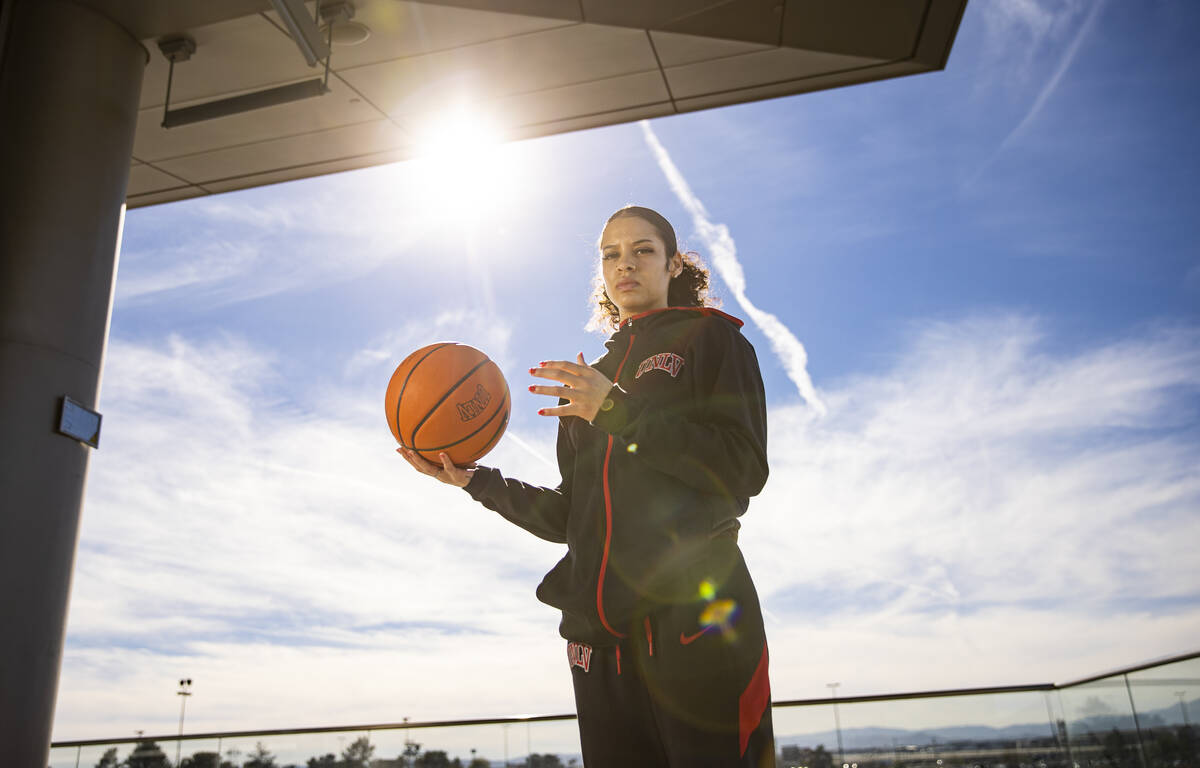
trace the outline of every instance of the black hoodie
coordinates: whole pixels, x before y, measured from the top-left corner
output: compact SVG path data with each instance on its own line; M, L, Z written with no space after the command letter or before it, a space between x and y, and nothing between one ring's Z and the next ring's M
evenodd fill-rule
M592 424L574 416L559 419L557 454L562 481L555 489L538 487L507 478L493 468L479 467L465 490L479 502L541 538L569 545L567 555L546 575L536 593L540 600L563 611L560 631L566 639L608 646L627 635L634 622L662 605L695 599L699 582L706 578L706 558L712 539L737 533L738 519L767 480L765 396L754 348L740 333L741 321L711 308L667 308L627 318L606 343L607 353L591 365L616 383Z

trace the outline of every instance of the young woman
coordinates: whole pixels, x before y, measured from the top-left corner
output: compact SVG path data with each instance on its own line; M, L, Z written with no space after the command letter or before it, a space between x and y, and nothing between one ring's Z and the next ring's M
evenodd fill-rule
M767 480L765 396L754 349L741 334L739 320L706 306L708 275L693 256L680 254L673 227L656 211L631 205L610 216L600 238L600 278L596 293L598 319L613 330L604 355L589 366L583 358L543 362L529 374L551 382L531 385L530 392L558 398L559 404L538 412L558 419L557 457L563 481L555 488L535 487L507 477L491 467L456 468L443 454L441 466L399 449L416 470L466 490L476 501L543 539L567 544L568 552L538 586L537 598L563 611L560 632L567 641L585 765L591 768L774 766L766 642L758 599L737 544L738 518Z

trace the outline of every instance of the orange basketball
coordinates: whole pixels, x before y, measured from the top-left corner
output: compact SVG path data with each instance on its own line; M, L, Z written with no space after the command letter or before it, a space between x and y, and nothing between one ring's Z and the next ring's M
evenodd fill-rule
M415 450L429 461L440 463L439 452L446 452L453 463L461 466L477 460L493 448L503 434L509 418L510 402L508 387L499 367L482 352L470 346L451 342L440 342L423 347L409 355L392 374L385 396L385 415L393 435L401 445Z

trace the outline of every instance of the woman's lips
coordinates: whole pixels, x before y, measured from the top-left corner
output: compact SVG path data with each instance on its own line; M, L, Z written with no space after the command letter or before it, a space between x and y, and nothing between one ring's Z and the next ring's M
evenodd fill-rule
M635 288L639 286L638 282L634 280L624 280L619 282L618 281L616 288L619 290L630 290Z

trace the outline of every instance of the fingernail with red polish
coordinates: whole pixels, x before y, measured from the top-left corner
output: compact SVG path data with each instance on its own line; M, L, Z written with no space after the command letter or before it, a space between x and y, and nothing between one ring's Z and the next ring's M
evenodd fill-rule
M541 361L539 364L539 366L544 367L549 363L546 361Z
M530 392L534 392L535 388L535 386L533 385L529 385L528 389Z
M534 368L530 368L529 371L529 372L532 376L535 373L536 369Z
M546 415L546 410L544 409L539 409L537 413L539 414L537 415Z

